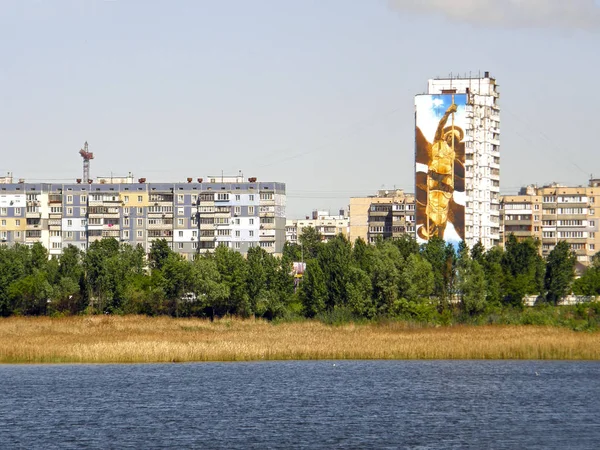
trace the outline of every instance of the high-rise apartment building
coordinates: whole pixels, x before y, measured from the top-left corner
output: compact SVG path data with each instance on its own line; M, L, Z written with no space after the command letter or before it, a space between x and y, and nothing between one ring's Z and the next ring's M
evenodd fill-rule
M427 93L415 97L416 136L415 149L416 232L418 241L424 242L434 235L455 243L463 240L471 247L480 241L487 250L500 243L500 219L499 215L500 189L500 134L499 95L497 82L486 72L483 77L454 77L429 80Z
M258 182L253 177L246 181L239 177L225 177L219 176L193 182L190 177L187 183L146 183L144 177L135 182L132 177L117 179L105 178L90 184L5 183L0 185L0 244L30 244L40 242L49 249L50 254L58 256L69 243L85 250L91 242L107 237L113 237L123 242L141 246L148 252L154 240L166 239L174 251L188 258L198 252L208 252L219 246L225 246L245 254L251 247L261 247L270 253L281 254L285 240L285 209L286 203L285 184L274 182Z
M401 190L379 190L376 195L367 197L354 197L350 199L349 214L350 221L349 226L349 239L353 242L360 238L369 243L374 243L380 238L396 238L406 234L414 236L415 228L415 200L413 194L406 194Z
M545 258L559 241L565 241L569 243L572 250L576 253L578 261L583 264L588 264L592 258L600 249L600 180L591 179L588 186L566 186L555 184L541 187L529 186L522 189L518 195L503 195L501 202L501 219L503 244L511 233L519 239L531 237L536 238L541 242L540 252Z

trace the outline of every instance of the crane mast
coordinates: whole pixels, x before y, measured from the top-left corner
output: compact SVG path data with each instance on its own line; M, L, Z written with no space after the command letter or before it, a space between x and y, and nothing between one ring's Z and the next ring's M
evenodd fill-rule
M86 141L83 148L79 152L83 159L83 183L89 183L90 179L90 160L95 158L94 157L93 153L88 151L88 142Z

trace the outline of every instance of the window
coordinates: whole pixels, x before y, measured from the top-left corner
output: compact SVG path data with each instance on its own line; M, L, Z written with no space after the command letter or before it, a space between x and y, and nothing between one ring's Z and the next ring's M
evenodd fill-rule
M6 220L4 219L0 221L1 225L2 226L6 226Z
M143 196L139 195L137 198L138 203L143 201Z
M74 222L70 219L68 220L67 221L67 226L72 226L72 222Z
M235 206L234 209L234 214L236 215L240 215L241 213L241 207L239 206Z
M251 218L249 220L249 225L254 225L254 220L255 219Z
M183 249L184 247L183 243L181 242L179 242L178 245L178 249Z
M179 226L183 226L184 224L184 220L183 218L179 218L178 220L178 224Z
M218 193L217 192L215 201L229 201L229 198L230 194L228 193Z
M80 234L80 239L82 239L82 240L87 238L87 233L86 231L82 231L78 234Z
M60 242L52 242L52 249L60 249L62 247L62 243Z
M73 208L71 207L67 207L67 215L73 215Z
M241 243L239 242L235 242L234 245L236 249L240 249L241 247Z
M236 230L235 232L235 236L238 237L240 237L240 233L241 234L239 230Z
M273 200L273 193L261 193L260 196L260 200Z
M137 220L137 225L138 227L142 227L143 225L143 219L139 218Z
M20 226L21 224L21 222L18 218L15 222L15 226Z
M240 219L238 218L235 219L235 224L238 225L240 225Z
M142 207L138 207L137 210L137 215L143 215L143 209Z
M124 202L127 203L129 202L129 196L127 195L125 196L124 197Z
M142 238L143 236L143 230L138 230L137 232L137 236L138 238Z
M183 215L185 214L184 209L185 208L178 208L177 213L179 215Z
M192 233L192 237L195 237L193 238L197 237L197 230L193 230Z
M254 194L250 194L249 197L249 201L252 201L250 202L254 201Z
M183 237L183 233L184 235L183 231L179 231L178 234L179 237Z
M125 239L129 239L129 230L124 230L123 233L123 238Z
M236 194L235 196L235 200L238 201L242 200L241 199L241 198L240 194Z
M80 203L84 204L87 203L87 195L81 195L80 199Z
M123 220L123 224L126 228L127 227L130 225L129 218L124 218Z
M87 213L87 208L83 207L81 207L80 210L80 216L85 216Z
M595 250L595 244L589 244L589 249L591 250Z
M72 239L73 237L73 232L71 231L67 231L66 234L66 238L68 239Z
M254 231L252 230L249 231L249 236L252 237L254 236Z
M73 202L73 197L72 195L68 195L67 198L67 202L68 204L72 204Z
M16 231L15 234L15 238L19 238L21 237L21 233L20 231Z
M255 211L255 210L254 206L249 206L248 209L248 215L254 215Z
M21 216L21 208L15 208L15 216Z
M178 194L177 197L177 202L180 203L184 203L184 195L182 194Z

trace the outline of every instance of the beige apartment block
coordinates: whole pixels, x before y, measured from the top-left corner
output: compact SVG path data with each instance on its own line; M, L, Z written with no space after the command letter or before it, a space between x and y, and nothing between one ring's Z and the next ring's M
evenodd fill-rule
M415 199L413 194L405 194L403 190L379 190L376 195L365 197L354 197L350 199L349 216L349 239L354 243L359 237L368 243L374 243L379 238L399 237L405 234L415 235Z
M339 234L348 236L349 219L343 210L340 210L339 215L330 215L329 211L322 211L314 210L311 216L306 216L305 219L286 219L286 241L292 243L297 243L298 239L301 235L304 228L311 227L317 230L321 235L324 242L328 241Z
M529 237L538 238L541 242L541 253L545 258L559 241L567 241L577 256L578 263L588 264L592 258L600 249L600 235L598 231L600 216L600 179L592 179L587 186L566 186L555 184L541 187L529 186L522 189L518 195L506 195L501 198L501 228L502 240L503 244L511 233L517 238L522 239Z

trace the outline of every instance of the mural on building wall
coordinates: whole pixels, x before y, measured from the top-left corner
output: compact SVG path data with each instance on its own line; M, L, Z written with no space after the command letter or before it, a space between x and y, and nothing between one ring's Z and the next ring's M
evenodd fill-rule
M464 140L467 123L466 110L467 95L463 94L444 94L440 95L420 95L415 98L416 114L416 147L415 151L416 163L416 227L417 239L421 242L428 241L432 236L437 236L449 242L456 243L465 238L465 144Z

